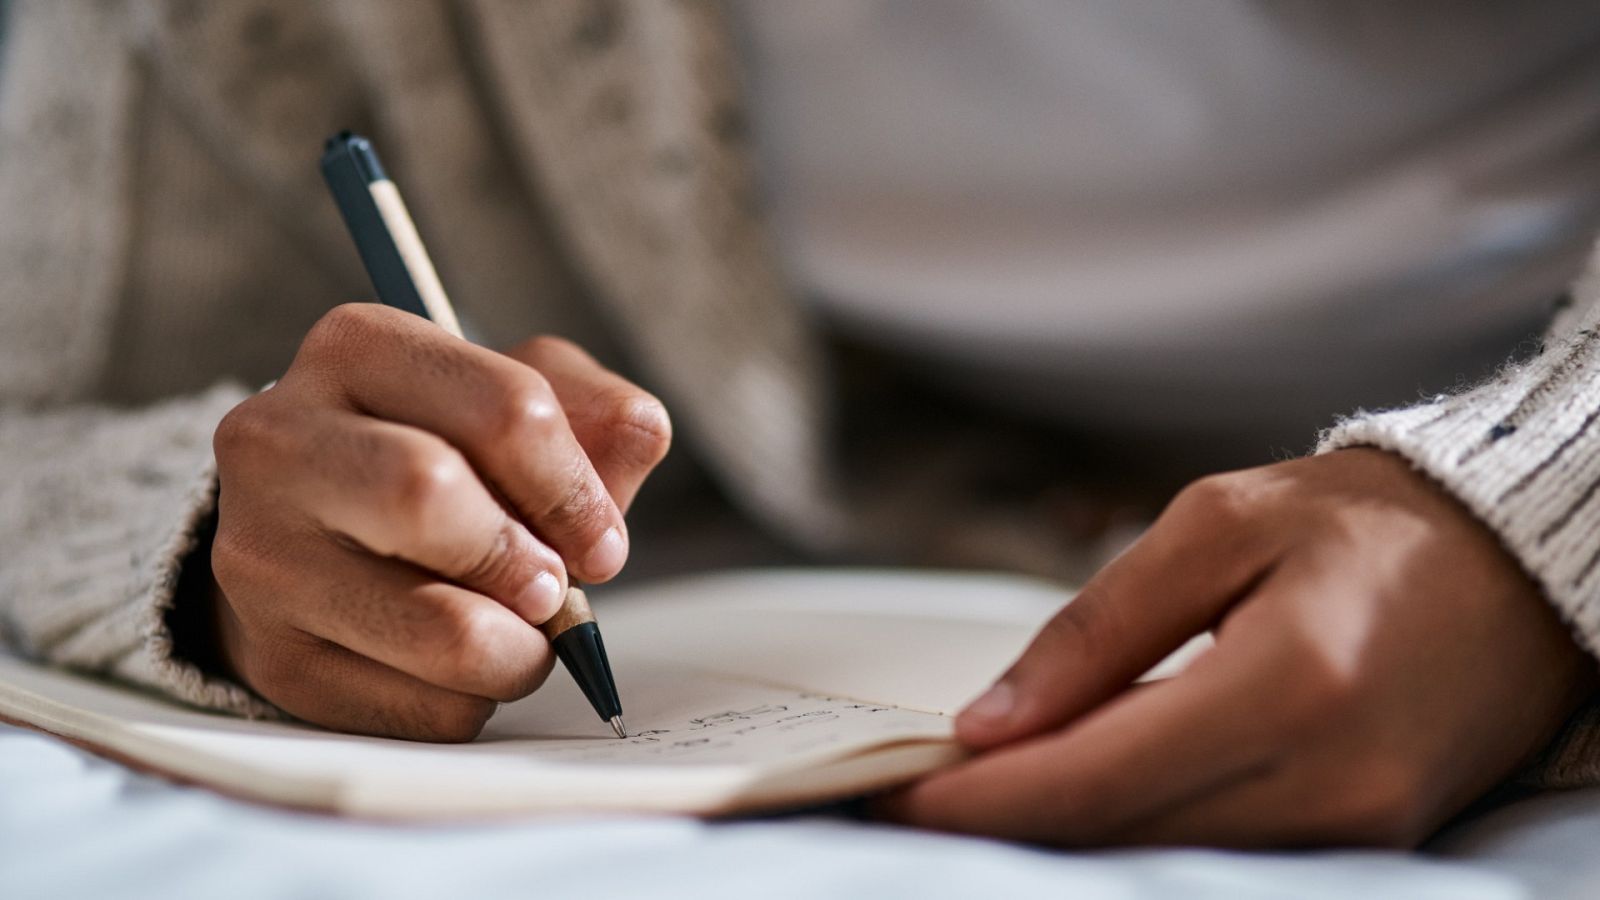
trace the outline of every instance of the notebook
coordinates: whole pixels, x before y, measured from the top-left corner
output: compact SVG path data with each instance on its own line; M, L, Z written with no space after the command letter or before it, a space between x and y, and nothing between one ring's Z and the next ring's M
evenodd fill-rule
M538 693L500 708L474 743L441 745L340 734L301 724L248 721L186 708L153 695L0 656L0 717L40 728L136 766L256 801L370 818L432 820L559 812L745 813L829 802L893 786L963 758L952 736L952 715L1008 665L1043 620L1070 597L1062 587L1009 576L891 571L772 570L715 574L592 592L632 734L618 740L559 667ZM1183 653L1162 666L1181 666Z

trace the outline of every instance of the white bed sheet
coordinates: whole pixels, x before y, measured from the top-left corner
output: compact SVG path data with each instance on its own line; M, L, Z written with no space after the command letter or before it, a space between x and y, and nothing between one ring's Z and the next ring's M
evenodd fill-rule
M1600 790L1543 795L1510 804L1455 827L1421 854L1370 852L1246 854L1186 850L1064 853L910 831L822 816L724 823L638 818L563 819L465 827L394 826L352 822L254 806L135 773L45 735L0 725L0 897L13 898L335 897L380 900L445 896L483 900L502 897L610 898L655 895L704 898L1066 896L1088 898L1406 897L1463 900L1539 897L1592 897L1600 891Z

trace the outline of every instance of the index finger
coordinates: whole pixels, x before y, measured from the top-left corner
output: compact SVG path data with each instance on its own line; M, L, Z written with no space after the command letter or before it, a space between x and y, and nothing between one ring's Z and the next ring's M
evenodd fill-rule
M1179 676L1123 696L1061 732L995 750L910 787L884 804L883 812L891 818L923 827L1057 844L1095 844L1113 838L1129 826L1218 787L1255 774L1275 762L1277 730L1269 670L1257 659L1224 656L1219 649Z
M958 715L957 736L967 745L981 750L1057 727L1118 693L1185 642L1210 626L1264 574L1275 560L1275 540L1258 525L1233 511L1224 496L1230 489L1221 478L1200 481L1184 491L1138 541L1094 576L1071 602L1049 620L995 686Z
M555 552L538 541L495 500L460 453L439 437L415 428L339 410L295 410L302 427L280 430L280 434L297 434L303 443L295 450L303 461L304 475L283 487L286 496L328 530L340 534L375 554L404 560L499 601L534 626L543 623L561 607L567 586L564 565Z
M413 315L373 304L348 304L325 316L306 342L312 353L333 369L344 400L367 414L422 429L442 437L459 450L534 534L557 551L575 575L591 582L613 577L626 561L628 542L622 514L574 436L551 386L540 374L510 358L462 340Z

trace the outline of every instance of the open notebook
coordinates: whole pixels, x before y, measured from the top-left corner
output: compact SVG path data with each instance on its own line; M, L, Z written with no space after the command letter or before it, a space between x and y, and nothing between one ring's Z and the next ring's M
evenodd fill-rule
M948 717L1010 663L1042 620L1068 598L1058 587L1010 577L873 571L771 571L713 575L597 593L592 599L602 624L632 736L615 739L560 667L536 695L502 707L475 743L438 745L336 734L301 725L239 720L180 707L162 699L0 656L0 715L52 732L150 769L256 800L379 818L439 819L533 812L626 810L712 814L762 810L834 800L893 785L960 759Z

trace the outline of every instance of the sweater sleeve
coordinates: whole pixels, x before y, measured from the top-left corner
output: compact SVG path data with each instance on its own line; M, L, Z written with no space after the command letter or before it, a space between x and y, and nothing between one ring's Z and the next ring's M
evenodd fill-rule
M1457 393L1439 395L1414 406L1377 412L1359 411L1322 434L1318 454L1355 446L1372 446L1395 452L1455 495L1480 520L1491 529L1537 583L1583 647L1600 658L1600 431L1600 247L1533 357L1508 365L1486 382ZM1548 755L1534 779L1546 784L1600 784L1600 705L1579 713Z
M0 456L7 464L0 481L0 639L19 653L44 661L140 684L196 705L251 716L272 717L272 708L236 685L211 678L176 655L166 620L183 560L195 544L197 527L213 511L215 477L210 436L223 414L247 394L239 387L224 384L204 393L129 412L82 404L39 412L0 408Z

